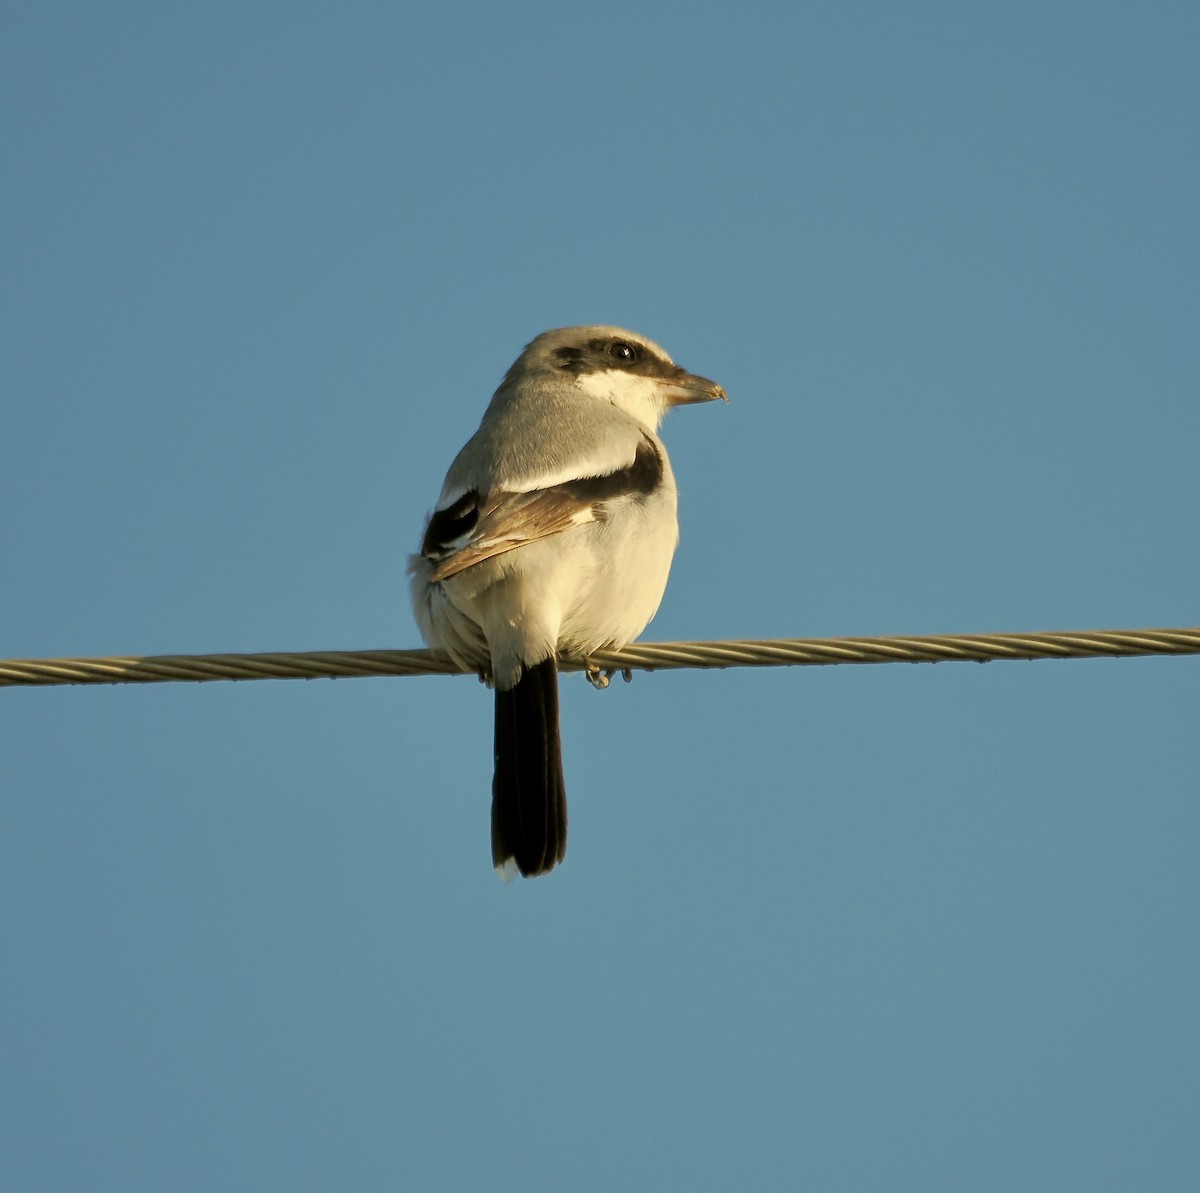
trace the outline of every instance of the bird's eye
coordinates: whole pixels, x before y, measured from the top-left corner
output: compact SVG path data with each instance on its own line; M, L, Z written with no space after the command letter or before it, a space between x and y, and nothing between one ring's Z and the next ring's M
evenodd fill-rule
M630 365L636 363L639 358L639 350L636 346L624 341L613 341L607 349L609 357L623 365Z

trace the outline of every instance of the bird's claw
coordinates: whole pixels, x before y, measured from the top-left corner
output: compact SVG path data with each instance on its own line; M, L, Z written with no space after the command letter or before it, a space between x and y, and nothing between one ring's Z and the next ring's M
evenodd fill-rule
M608 687L613 676L619 673L624 681L628 683L632 681L632 670L628 668L617 669L613 668L604 669L593 663L588 663L585 668L585 674L589 683L598 690L603 690Z

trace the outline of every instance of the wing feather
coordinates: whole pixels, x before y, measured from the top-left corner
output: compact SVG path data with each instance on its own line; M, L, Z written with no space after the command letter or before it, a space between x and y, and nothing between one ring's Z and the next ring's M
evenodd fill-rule
M432 582L443 581L485 560L589 522L603 520L607 503L622 498L644 498L661 485L664 469L662 458L653 440L643 434L630 465L602 476L582 477L545 488L516 493L499 491L482 496L474 489L462 495L451 506L434 514L427 529L421 553L437 564L428 578Z

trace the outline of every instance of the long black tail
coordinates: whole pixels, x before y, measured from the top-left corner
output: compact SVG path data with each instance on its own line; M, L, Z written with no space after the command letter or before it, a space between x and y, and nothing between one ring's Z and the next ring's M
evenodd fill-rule
M495 693L495 760L492 813L492 858L497 869L513 858L522 875L529 877L550 871L566 854L567 810L560 741L557 672L554 657L526 669L513 689Z

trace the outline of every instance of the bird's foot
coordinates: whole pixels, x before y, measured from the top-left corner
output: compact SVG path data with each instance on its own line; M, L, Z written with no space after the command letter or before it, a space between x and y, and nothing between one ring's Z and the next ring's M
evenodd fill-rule
M610 668L604 669L593 663L588 662L585 671L586 679L598 690L603 690L608 687L613 676L618 673L618 669ZM629 683L632 679L632 669L624 668L619 671L625 683Z

